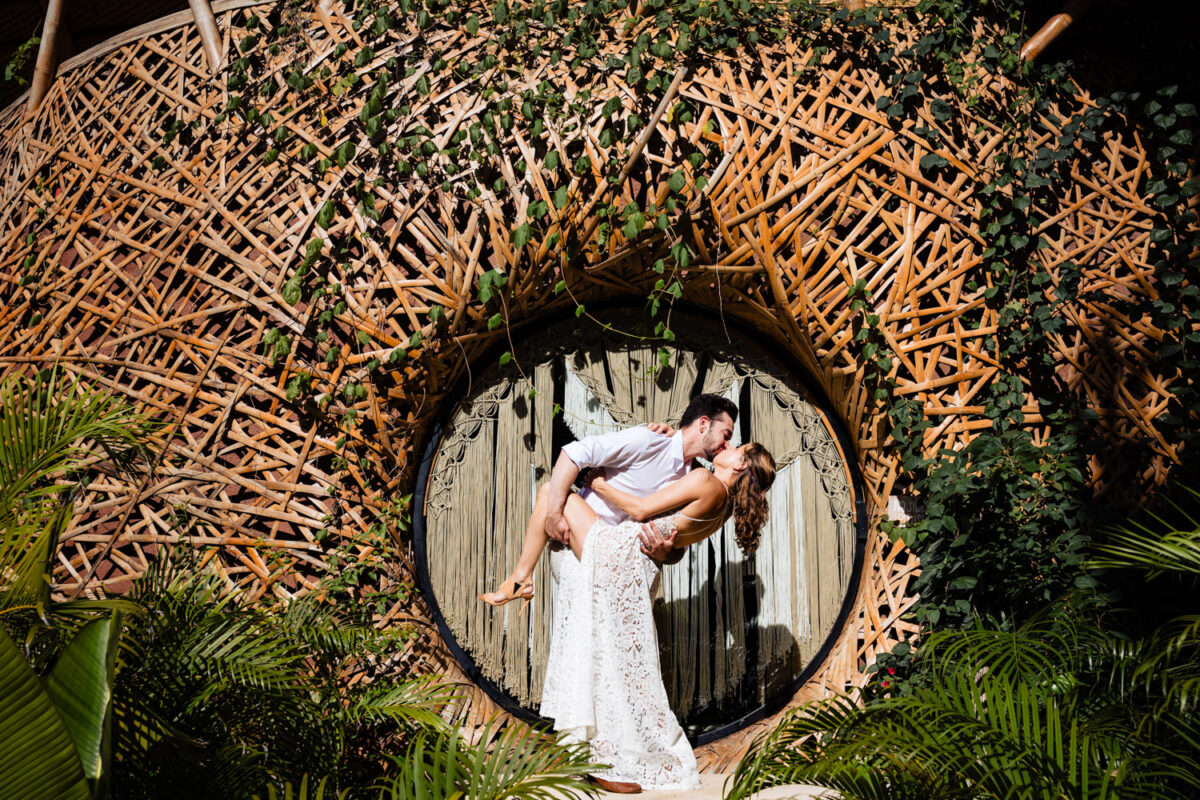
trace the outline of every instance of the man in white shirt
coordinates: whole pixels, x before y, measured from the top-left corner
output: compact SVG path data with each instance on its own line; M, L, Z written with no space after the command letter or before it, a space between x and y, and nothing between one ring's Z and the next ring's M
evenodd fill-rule
M669 436L656 432L659 428L635 427L609 434L582 439L563 447L552 472L546 497L546 531L550 538L565 543L569 543L569 527L562 515L568 494L579 472L585 468L604 468L606 478L613 487L640 497L649 496L666 484L685 475L696 458L711 459L728 446L738 411L732 401L719 395L702 394L692 398L681 419L680 429ZM642 551L657 561L664 561L673 546L674 536L663 538L652 527L642 533ZM585 487L580 494L601 519L615 525L630 517Z

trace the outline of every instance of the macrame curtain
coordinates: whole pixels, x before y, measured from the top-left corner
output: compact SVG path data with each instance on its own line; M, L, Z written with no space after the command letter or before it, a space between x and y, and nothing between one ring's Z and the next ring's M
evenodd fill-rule
M681 564L664 569L660 596L655 602L665 680L673 706L685 721L705 726L742 715L789 686L829 634L849 582L854 546L849 489L840 455L820 415L751 343L704 342L699 336L674 350L670 368L656 373L657 349L601 337L583 342L549 330L545 338L564 345L520 353L528 379L485 375L477 392L454 413L438 448L427 494L426 560L438 605L453 636L487 678L527 708L536 709L540 699L554 600L545 560L538 568L531 613L518 617L516 602L497 610L478 602L476 593L493 589L516 561L538 485L547 478L553 459L553 397L562 397L562 420L575 439L651 420L677 423L692 391L713 391L738 402L752 437L773 451L780 469L769 498L771 513L757 555L747 559L735 545L732 524L687 552ZM734 444L741 444L738 424Z
M675 350L667 367L659 369L658 348L627 344L579 352L568 358L568 387L582 386L588 393L587 403L599 404L614 422L609 430L656 421L677 425L691 397L691 391L698 377L698 354L687 350ZM588 412L595 413L589 404Z

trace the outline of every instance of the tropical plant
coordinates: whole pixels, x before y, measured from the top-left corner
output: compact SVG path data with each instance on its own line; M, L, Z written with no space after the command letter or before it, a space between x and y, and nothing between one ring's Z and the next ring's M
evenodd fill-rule
M113 680L123 611L136 611L137 607L123 600L52 601L50 565L73 513L72 494L97 471L123 471L140 452L151 425L126 402L90 390L77 380L66 381L58 370L43 370L31 376L12 375L0 382L0 692L6 712L0 728L0 792L4 797L104 797L107 791Z
M523 727L510 725L490 744L495 728L489 724L481 733L479 744L473 747L454 731L420 735L402 756L395 758L400 772L384 785L380 800L454 800L459 797L474 800L506 800L520 798L540 800L598 793L594 786L584 782L583 776L597 766L591 763L586 745L567 744Z
M333 606L322 591L272 608L251 606L219 576L188 559L160 555L124 599L55 601L51 591L53 562L73 513L72 497L96 472L128 472L153 427L129 405L49 371L0 381L0 696L6 713L0 718L0 795L6 798L157 798L165 796L339 798L401 792L424 781L469 786L472 796L543 797L552 789L575 790L588 764L579 749L557 745L540 735L512 728L493 742L490 735L469 747L444 722L441 711L458 697L454 687L398 673L389 665L409 634L373 628L367 604ZM387 768L390 753L404 753L396 770ZM391 771L399 776L381 790Z
M813 783L837 789L846 798L922 797L943 798L1191 798L1200 790L1200 721L1194 712L1166 712L1155 707L1152 697L1121 678L1120 662L1134 652L1113 635L1057 606L1057 614L1040 617L1013 632L981 629L935 633L923 645L924 679L911 684L908 694L883 697L859 706L846 696L796 710L776 729L758 741L734 774L729 798L742 798L765 786L786 783Z
M1036 445L1028 431L982 432L960 451L945 451L929 464L919 483L928 512L900 534L920 555L922 569L913 588L922 598L914 617L924 625L969 626L977 614L1019 621L1077 584L1092 582L1082 571L1089 539L1083 530L1086 509L1083 497L1082 457L1075 437L1055 434L1044 445Z
M1076 592L1061 598L1014 631L977 629L935 632L922 643L913 674L901 693L884 693L860 705L847 695L796 710L776 729L758 740L732 777L729 797L739 798L770 784L805 782L837 788L846 798L918 797L989 798L1191 798L1200 793L1200 616L1189 614L1147 626L1145 613L1105 610L1093 599ZM1200 567L1200 525L1194 512L1176 504L1178 523L1153 515L1148 523L1131 523L1111 533L1091 567L1135 571L1139 580L1176 580L1193 589ZM1168 592L1176 609L1195 593L1174 587ZM1195 506L1200 494L1186 490Z
M274 786L269 786L264 799L259 795L254 795L254 800L342 800L349 795L349 790L344 790L335 796L332 792L327 793L328 778L324 778L310 784L307 774L300 779L299 785L295 785L290 782L285 783L283 787L278 789Z
M118 673L116 691L131 720L151 720L157 735L147 736L145 723L117 726L118 767L113 780L123 797L159 797L178 791L206 796L245 797L265 787L307 775L325 775L332 791L361 790L380 777L384 751L401 745L419 731L446 727L438 711L456 698L456 689L424 678L399 678L376 666L405 639L405 633L380 630L311 598L298 600L273 613L243 605L216 574L190 571L186 565L157 562L135 586L129 597L147 610L126 629L128 661Z

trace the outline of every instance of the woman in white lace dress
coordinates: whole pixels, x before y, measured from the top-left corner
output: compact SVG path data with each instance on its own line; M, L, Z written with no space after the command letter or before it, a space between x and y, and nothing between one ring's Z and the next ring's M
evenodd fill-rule
M575 494L569 497L563 513L570 527L571 557L561 550L551 557L559 592L540 713L573 739L589 742L594 760L611 766L595 776L610 784L636 788L688 790L699 786L695 757L670 707L662 680L652 606L654 586L660 566L642 552L638 534L645 519L664 536L675 532L674 548L685 548L713 534L733 513L737 542L744 551L753 552L767 514L766 493L774 479L775 463L769 452L757 442L719 452L713 459L713 471L696 469L644 499L615 489L601 476L591 482L592 489L633 519L615 526L598 519L592 508ZM479 597L492 605L532 597L532 571L547 540L542 526L531 523L520 562L498 592Z

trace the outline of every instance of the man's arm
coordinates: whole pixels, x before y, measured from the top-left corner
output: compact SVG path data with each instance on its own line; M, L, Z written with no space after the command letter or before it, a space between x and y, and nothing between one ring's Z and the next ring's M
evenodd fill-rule
M578 440L563 447L554 467L547 490L546 531L552 539L566 543L569 539L569 527L562 515L571 486L582 468L604 466L622 468L635 461L645 451L647 440L655 435L641 426Z
M642 552L653 560L665 565L678 563L682 558L686 547L674 548L674 544L677 533L674 529L669 537L664 537L653 523L643 523L638 535L642 545Z
M553 540L568 543L570 530L568 524L562 515L568 494L580 470L579 466L564 452L560 452L552 472L547 488L545 526L546 533Z
M674 565L679 563L682 559L687 549L686 547L680 547L676 548L673 548L662 558L660 563L664 565Z

